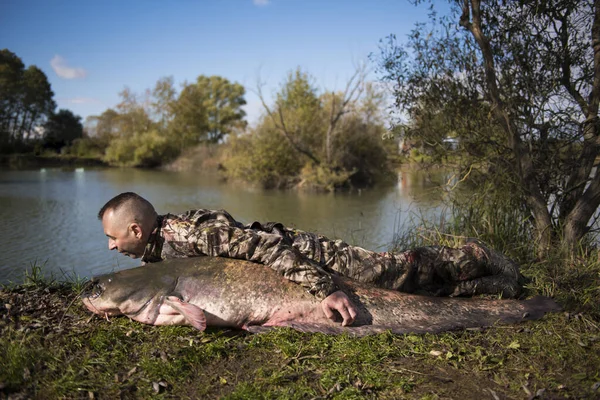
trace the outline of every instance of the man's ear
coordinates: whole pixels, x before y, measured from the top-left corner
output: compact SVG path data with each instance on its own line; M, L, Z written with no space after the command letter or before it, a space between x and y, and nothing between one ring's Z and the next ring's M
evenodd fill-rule
M142 229L140 225L134 222L129 225L128 229L134 234L136 238L141 239L143 235Z

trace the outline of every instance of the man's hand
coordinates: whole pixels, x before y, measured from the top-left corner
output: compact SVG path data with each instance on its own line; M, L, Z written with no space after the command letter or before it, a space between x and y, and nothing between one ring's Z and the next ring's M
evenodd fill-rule
M355 307L345 293L341 291L336 291L324 299L321 303L322 308L325 314L329 319L334 320L335 318L334 310L339 312L343 319L342 326L346 326L352 324L357 314Z

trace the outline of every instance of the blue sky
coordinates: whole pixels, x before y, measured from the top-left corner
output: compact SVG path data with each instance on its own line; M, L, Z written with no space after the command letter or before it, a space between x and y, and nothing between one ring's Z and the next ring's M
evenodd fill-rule
M392 33L403 39L418 21L426 21L427 5L415 7L406 0L185 0L58 1L0 0L0 48L6 48L20 56L26 66L35 64L47 74L59 107L69 109L83 117L99 114L119 102L118 92L126 86L139 93L153 86L159 78L172 75L178 86L185 81L194 81L198 75L219 75L244 85L246 90L248 120L255 121L261 111L258 99L249 89L255 89L258 75L266 84L264 91L267 95L277 90L287 73L299 66L313 76L319 88L330 90L342 89L357 62L366 61L369 53L377 52L379 40Z

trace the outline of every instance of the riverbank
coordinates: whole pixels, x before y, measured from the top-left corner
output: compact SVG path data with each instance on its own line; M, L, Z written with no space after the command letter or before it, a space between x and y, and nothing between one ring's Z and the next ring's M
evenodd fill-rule
M67 155L39 155L29 154L18 154L0 155L0 168L15 170L46 168L75 167L105 167L109 166L107 163L97 158L86 158Z
M149 398L225 398L234 399L283 398L413 398L418 399L457 398L470 399L493 398L592 398L600 395L600 330L597 316L574 304L566 305L565 311L546 316L542 320L481 330L462 331L435 335L401 335L383 334L362 338L299 333L288 329L278 329L266 334L253 335L234 330L216 329L201 332L189 327L157 327L144 325L122 317L103 319L88 313L77 296L84 283L58 283L45 281L33 275L22 285L0 289L0 398Z

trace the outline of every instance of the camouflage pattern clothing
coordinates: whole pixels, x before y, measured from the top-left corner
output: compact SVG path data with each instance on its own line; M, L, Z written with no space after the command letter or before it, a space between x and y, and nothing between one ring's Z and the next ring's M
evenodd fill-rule
M407 292L422 292L435 295L448 295L501 294L506 297L516 297L521 292L521 277L518 264L476 242L470 242L459 248L436 246L421 247L398 253L377 253L317 234L288 228L279 223L253 223L247 226L238 222L226 211L199 209L176 215L169 214L158 217L158 223L149 240L142 258L143 262L156 262L165 259L199 256L219 256L253 261L267 265L289 280L301 285L318 298L323 299L338 289L331 278L333 272L363 282L372 283L380 287Z

